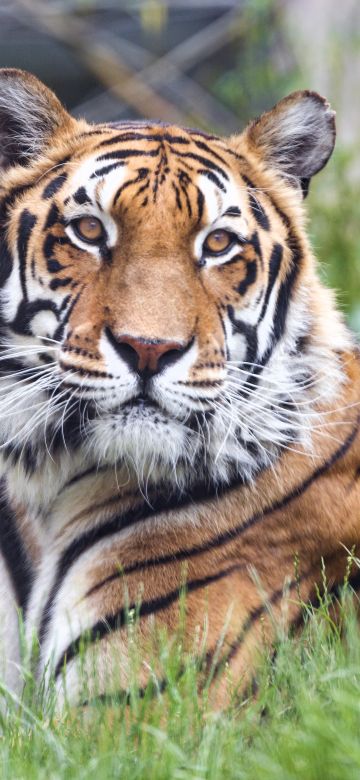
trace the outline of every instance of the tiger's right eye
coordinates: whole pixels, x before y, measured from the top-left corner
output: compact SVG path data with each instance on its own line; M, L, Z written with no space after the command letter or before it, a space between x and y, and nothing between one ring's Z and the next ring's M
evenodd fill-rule
M87 216L75 220L71 223L78 237L84 241L91 244L100 244L104 238L105 234L104 228L101 222L97 217Z
M225 253L230 247L234 242L234 235L228 231L223 229L219 229L214 231L209 234L204 242L203 246L203 250L205 254L212 255L219 255Z

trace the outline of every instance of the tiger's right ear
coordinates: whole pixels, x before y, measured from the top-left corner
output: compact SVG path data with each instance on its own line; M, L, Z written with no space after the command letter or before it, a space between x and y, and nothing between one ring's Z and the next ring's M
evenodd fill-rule
M51 137L60 127L71 125L74 121L51 90L31 74L17 69L0 69L0 169L18 164L25 165L32 161L43 152Z
M275 170L291 184L302 188L304 195L306 195L310 179L323 168L333 151L336 133L335 122L335 112L331 110L329 103L317 93L307 90L303 90L292 93L279 102L275 107L264 113L247 127L242 137L250 150L260 157L267 166Z

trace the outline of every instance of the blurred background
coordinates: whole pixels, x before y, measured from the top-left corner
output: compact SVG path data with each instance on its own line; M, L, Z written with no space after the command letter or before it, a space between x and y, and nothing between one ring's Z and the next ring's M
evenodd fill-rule
M310 234L325 280L338 291L338 300L353 328L360 333L360 112L359 97L360 69L360 0L246 0L0 0L0 66L20 67L32 71L53 89L73 113L93 121L108 121L131 117L152 117L226 134L243 128L246 122L295 88L310 88L326 95L337 112L338 136L336 152L327 168L313 182L308 202Z

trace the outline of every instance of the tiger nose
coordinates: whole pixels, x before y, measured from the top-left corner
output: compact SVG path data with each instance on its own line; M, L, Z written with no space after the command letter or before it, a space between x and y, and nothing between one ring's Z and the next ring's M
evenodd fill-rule
M126 362L130 369L134 370L142 376L153 376L168 366L176 362L190 347L193 342L193 339L185 344L179 342L154 339L148 339L123 335L116 337L109 328L106 333L112 345L123 360Z

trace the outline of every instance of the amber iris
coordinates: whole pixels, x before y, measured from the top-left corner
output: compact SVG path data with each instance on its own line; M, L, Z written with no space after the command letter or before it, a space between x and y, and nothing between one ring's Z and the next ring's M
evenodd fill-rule
M79 236L81 238L87 242L96 244L100 242L103 238L104 232L103 226L100 220L95 217L90 216L88 217L83 217L75 221L74 224L75 229Z
M228 232L229 231L219 229L212 232L208 235L204 243L203 248L205 253L210 254L220 254L226 251L230 247L234 240L233 234Z

